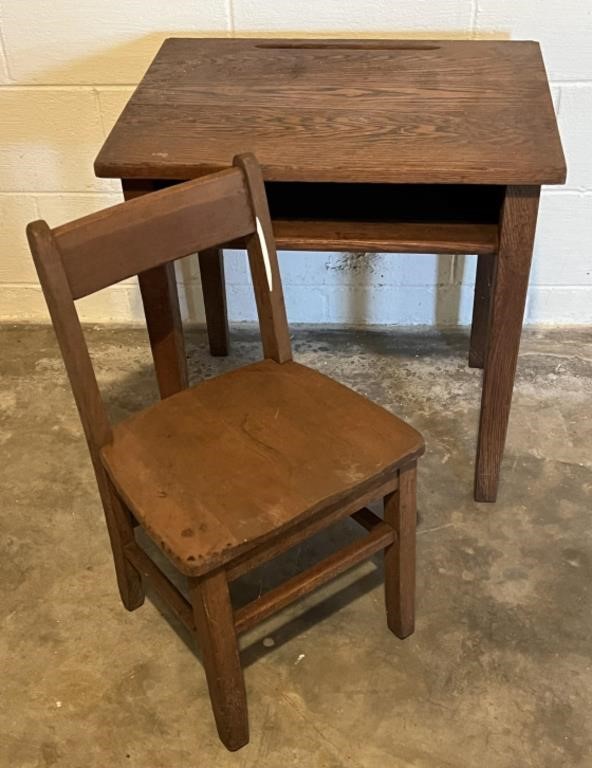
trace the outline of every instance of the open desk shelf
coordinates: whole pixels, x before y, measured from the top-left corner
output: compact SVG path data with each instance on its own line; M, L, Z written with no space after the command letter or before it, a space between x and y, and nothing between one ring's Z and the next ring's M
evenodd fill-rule
M415 185L332 183L268 182L266 188L278 248L290 250L351 250L426 253L456 253L487 254L496 252L498 242L498 226L504 187L491 185Z

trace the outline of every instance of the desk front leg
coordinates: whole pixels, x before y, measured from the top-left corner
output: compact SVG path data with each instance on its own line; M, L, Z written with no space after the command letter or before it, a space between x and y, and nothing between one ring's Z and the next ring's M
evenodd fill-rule
M175 276L174 262L150 269L138 276L148 332L160 394L163 399L188 387L188 378L184 342L177 287ZM158 183L148 180L130 180L122 179L122 183L124 199L129 200L158 189Z
M501 220L499 250L495 259L490 300L489 331L485 360L480 420L475 473L475 500L495 502L509 418L535 232L540 192L540 186L509 186L506 191Z

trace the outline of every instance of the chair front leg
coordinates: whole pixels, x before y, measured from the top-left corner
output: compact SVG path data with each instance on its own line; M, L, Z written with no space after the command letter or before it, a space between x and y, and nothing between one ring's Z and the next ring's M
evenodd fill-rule
M189 579L189 589L193 610L198 644L201 650L212 707L220 739L229 750L234 751L248 743L249 737L246 695L232 608L226 575L223 569L202 577Z
M384 498L384 519L394 530L396 538L392 545L386 548L384 554L385 582L385 597L388 626L395 635L402 639L412 634L414 630L415 612L416 528L416 462L400 468L398 489Z

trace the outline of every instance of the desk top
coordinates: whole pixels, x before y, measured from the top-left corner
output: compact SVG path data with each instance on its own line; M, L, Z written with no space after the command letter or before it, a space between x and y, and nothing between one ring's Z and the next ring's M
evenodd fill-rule
M235 154L252 150L257 155L267 180L406 183L557 184L565 181L565 164L539 44L534 42L486 41L219 39L167 39L113 128L94 165L100 177L188 179L230 165Z

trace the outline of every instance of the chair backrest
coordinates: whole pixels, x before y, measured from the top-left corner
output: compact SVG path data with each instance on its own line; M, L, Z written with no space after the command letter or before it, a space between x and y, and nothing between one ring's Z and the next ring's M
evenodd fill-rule
M36 221L28 225L27 234L33 257L62 353L93 460L98 458L97 450L111 440L111 429L100 393L74 302L121 280L198 251L240 240L246 244L257 306L264 356L280 363L291 359L291 350L275 244L260 166L252 155L236 156L232 168L140 197L82 218L51 230L45 221Z

